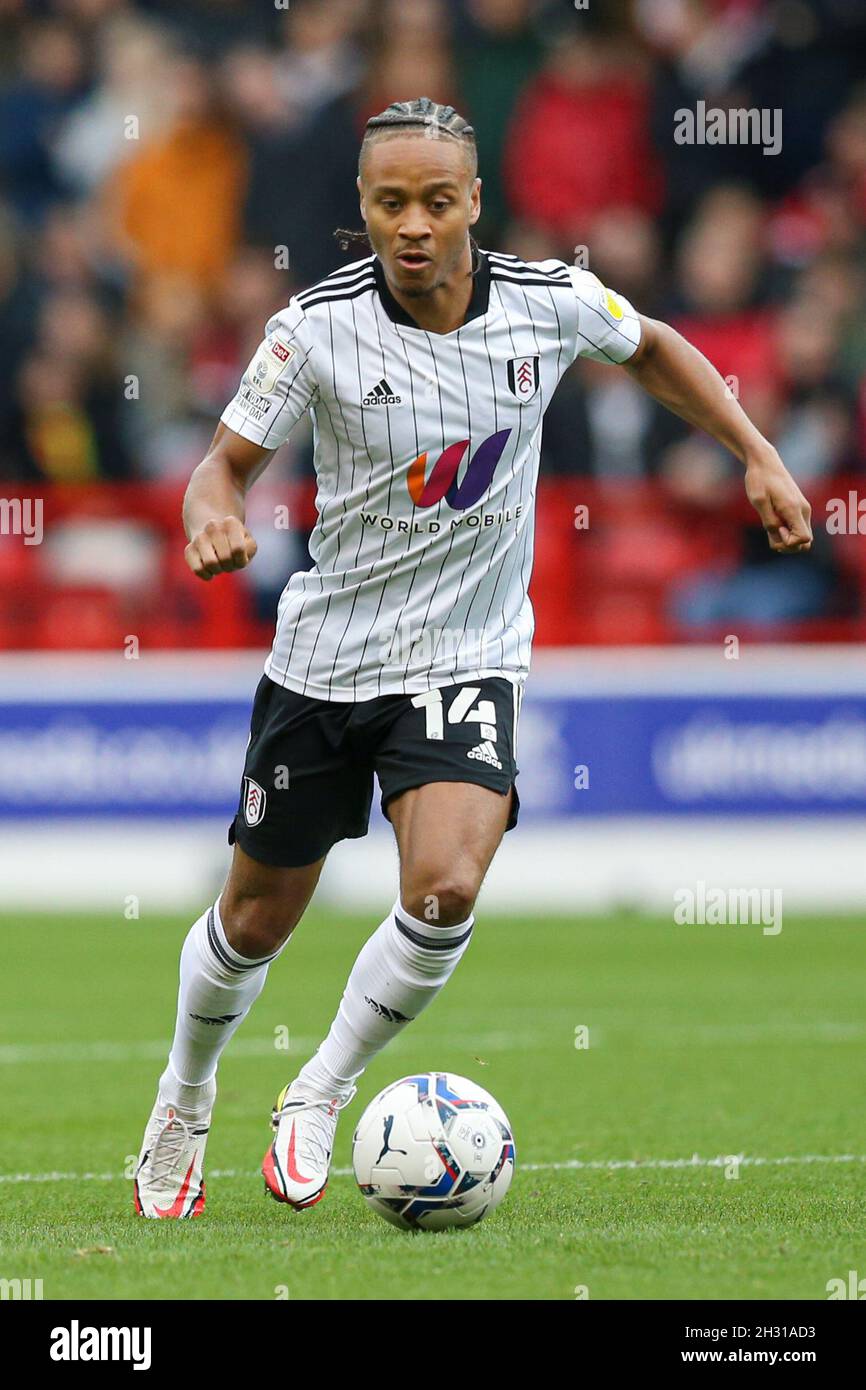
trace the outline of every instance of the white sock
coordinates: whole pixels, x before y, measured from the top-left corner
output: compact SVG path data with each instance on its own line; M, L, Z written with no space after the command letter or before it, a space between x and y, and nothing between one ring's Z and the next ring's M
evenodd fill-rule
M182 948L176 1027L167 1067L159 1081L160 1098L183 1113L200 1114L211 1109L215 1092L215 1074L221 1053L244 1019L264 986L269 964L280 952L257 961L240 956L228 943L221 921L218 900L201 916L189 931Z
M299 1081L315 1093L326 1095L346 1094L374 1056L433 1000L454 970L468 946L475 917L455 926L443 927L412 917L397 900L393 910L363 946L354 964L337 1013L326 1038L299 1074Z

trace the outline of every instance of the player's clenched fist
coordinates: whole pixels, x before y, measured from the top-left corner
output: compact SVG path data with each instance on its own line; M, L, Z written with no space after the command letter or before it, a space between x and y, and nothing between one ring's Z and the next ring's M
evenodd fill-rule
M747 497L758 512L768 537L770 548L778 553L797 553L810 550L812 544L811 507L774 449L758 463L750 462L747 467L745 481Z
M193 573L207 582L216 574L241 569L249 564L257 552L257 543L247 528L237 517L229 516L219 520L211 520L191 538L184 552L186 561Z

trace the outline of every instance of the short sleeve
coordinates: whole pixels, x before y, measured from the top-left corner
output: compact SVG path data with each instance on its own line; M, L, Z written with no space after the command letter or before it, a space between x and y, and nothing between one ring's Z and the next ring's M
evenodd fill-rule
M588 357L596 361L620 364L628 360L639 346L641 335L640 317L628 300L604 286L593 273L575 266L569 266L569 274L576 291L578 303L576 356Z
M264 337L244 373L235 396L222 413L221 420L228 428L264 448L275 449L285 442L292 428L315 400L318 389L312 362L309 328L302 310L293 298L287 308L274 316L267 323Z

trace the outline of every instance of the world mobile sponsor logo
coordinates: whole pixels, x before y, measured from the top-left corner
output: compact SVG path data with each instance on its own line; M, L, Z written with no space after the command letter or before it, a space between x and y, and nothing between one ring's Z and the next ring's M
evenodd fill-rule
M474 512L440 521L433 519L427 521L409 520L375 512L361 511L362 524L367 527L378 527L386 531L394 531L398 533L423 533L433 535L443 531L453 532L463 528L470 530L483 529L501 525L520 518L524 510L523 503L512 507L503 508L488 512Z
M408 490L416 506L424 508L434 506L443 499L453 510L465 510L475 505L489 488L511 430L505 429L494 433L481 443L470 460L462 480L458 485L457 478L458 470L470 443L469 439L460 440L448 446L435 462L429 477L425 482L428 452L424 451L411 464L407 477Z

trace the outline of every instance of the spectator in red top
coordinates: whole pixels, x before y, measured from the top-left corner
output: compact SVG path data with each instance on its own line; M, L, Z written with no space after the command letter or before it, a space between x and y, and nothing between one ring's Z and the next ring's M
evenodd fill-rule
M774 310L766 302L767 271L764 241L765 209L747 190L721 187L706 196L681 239L677 252L677 298L671 321L711 361L725 378L736 378L730 384L747 410L751 391L774 385L779 374L774 342Z
M593 220L598 214L613 207L656 211L660 203L661 186L657 162L648 139L648 95L641 64L634 49L622 38L584 30L582 13L581 25L553 31L550 56L538 76L529 83L518 104L506 144L504 183L511 214L556 235L564 248L590 239Z

